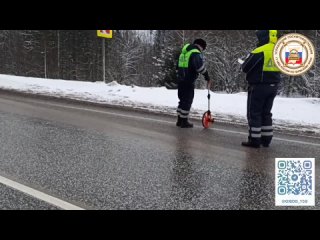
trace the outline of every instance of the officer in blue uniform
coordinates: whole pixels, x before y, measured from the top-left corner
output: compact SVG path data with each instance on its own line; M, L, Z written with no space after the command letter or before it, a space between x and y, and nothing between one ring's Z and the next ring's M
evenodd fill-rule
M277 94L278 85L281 79L280 75L280 71L275 65L273 59L273 51L275 44L277 41L277 30L258 30L256 33L259 43L258 44L258 48L252 51L242 65L243 72L246 73L246 79L249 85L248 89L247 110L247 116L249 128L248 142L242 142L242 145L248 147L259 148L261 144L265 147L269 147L273 136L272 114L271 112L274 100Z
M197 39L191 44L186 44L183 48L181 53L179 57L178 68L178 92L179 104L177 109L178 119L176 125L182 128L192 128L193 124L188 121L189 113L193 102L194 96L195 82L201 73L205 78L208 83L208 89L210 86L210 78L207 69L206 70L204 59L202 53L206 48L206 41L202 39Z

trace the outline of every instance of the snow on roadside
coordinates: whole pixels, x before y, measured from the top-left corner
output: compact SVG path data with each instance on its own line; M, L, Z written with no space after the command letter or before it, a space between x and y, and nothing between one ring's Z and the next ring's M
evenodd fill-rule
M124 106L171 114L175 115L178 101L176 90L168 90L164 87L148 87L129 86L121 85L114 81L106 84L102 82L95 82L73 81L47 79L26 77L22 77L7 75L0 75L0 88L28 93L39 94L85 101L103 104L110 104L120 106ZM277 96L274 103L273 112L273 116L275 124L278 128L284 128L302 130L311 132L320 133L320 99L316 98L287 98ZM223 121L231 121L246 125L246 109L247 93L243 92L234 94L216 93L211 92L211 109L217 119ZM195 92L195 97L191 112L193 117L200 119L208 107L207 90L197 90Z

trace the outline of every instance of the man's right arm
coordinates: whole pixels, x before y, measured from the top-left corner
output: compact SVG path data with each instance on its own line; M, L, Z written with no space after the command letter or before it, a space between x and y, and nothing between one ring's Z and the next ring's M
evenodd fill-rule
M192 63L195 70L199 73L203 75L206 81L210 81L209 73L208 72L205 66L205 63L204 63L202 54L193 54L191 57Z

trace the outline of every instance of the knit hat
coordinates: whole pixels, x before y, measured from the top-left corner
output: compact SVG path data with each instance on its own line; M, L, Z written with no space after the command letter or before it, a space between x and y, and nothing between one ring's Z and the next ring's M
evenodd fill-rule
M196 39L193 44L197 44L200 45L203 49L204 50L205 50L207 45L205 40L201 39Z

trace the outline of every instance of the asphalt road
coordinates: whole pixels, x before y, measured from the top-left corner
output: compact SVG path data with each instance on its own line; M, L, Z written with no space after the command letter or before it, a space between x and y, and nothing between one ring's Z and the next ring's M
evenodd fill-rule
M175 126L175 117L118 109L86 105L56 100L47 100L0 93L0 175L31 188L85 209L320 209L319 186L320 171L318 161L320 154L320 138L304 136L296 136L275 132L275 138L270 148L253 149L241 147L240 142L247 139L247 130L243 127L216 123L211 129L203 130L200 121L195 121L196 128L190 129L180 129ZM316 207L275 207L275 158L298 158L316 158L315 178L316 184ZM58 207L0 183L0 209L60 209Z

